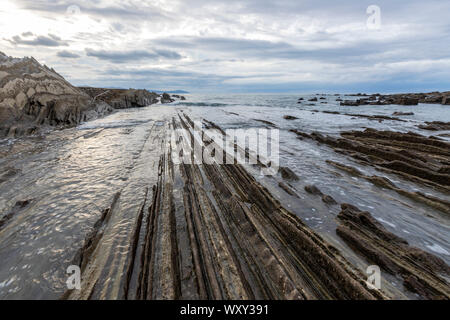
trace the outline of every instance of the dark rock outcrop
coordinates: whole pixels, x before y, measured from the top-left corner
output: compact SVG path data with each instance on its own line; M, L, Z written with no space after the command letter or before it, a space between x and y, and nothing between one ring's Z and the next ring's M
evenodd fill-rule
M410 132L404 133L389 131L380 131L373 129L367 129L363 131L352 131L342 132L340 138L325 136L316 132L309 134L301 132L298 130L290 130L302 138L310 138L320 143L327 144L338 152L346 154L360 161L374 166L383 171L399 174L405 178L438 187L441 189L450 190L450 175L446 168L450 162L450 144L447 142L435 137L427 137Z
M122 109L129 108L144 107L158 102L159 95L153 92L150 92L146 90L126 89L113 89L103 88L83 87L78 88L90 96L94 101L102 101L110 105L115 109Z
M425 299L450 299L450 287L447 281L439 275L443 274L447 276L450 275L450 267L441 259L433 255L418 248L412 247L405 240L386 230L377 220L373 218L369 212L364 212L353 206L348 204L342 204L342 209L338 216L339 225L336 231L339 236L351 247L358 252L365 256L370 263L374 263L381 267L384 271L394 275L400 275L404 280L404 284L407 289L418 294Z
M281 167L280 166L279 171L283 179L288 180L295 181L299 180L299 178L292 170L287 167Z
M322 195L324 194L320 191L319 187L318 189L315 185L309 185L304 187L305 191L307 191L309 193L316 195Z
M420 129L433 131L450 130L450 122L432 121L434 122L425 122L425 124L422 124L418 126Z
M412 112L395 112L391 115L396 116L407 116L414 115L414 113Z
M372 95L368 98L363 98L354 100L350 100L341 102L341 105L357 106L362 105L391 105L389 104L398 105L417 105L420 103L426 103L437 104L450 105L450 92L432 92L430 93L414 93L400 94L384 95L376 94ZM360 96L359 94L356 96Z
M162 104L171 103L175 101L168 93L163 93L161 98L161 102Z

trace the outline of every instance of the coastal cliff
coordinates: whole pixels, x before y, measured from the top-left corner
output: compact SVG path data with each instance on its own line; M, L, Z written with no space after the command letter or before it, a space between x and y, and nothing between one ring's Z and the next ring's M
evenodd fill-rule
M75 126L81 122L90 120L107 115L117 109L143 107L160 102L164 104L174 102L176 98L183 100L186 98L177 95L171 96L166 93L161 95L147 90L94 88L90 87L75 87L67 81L53 69L41 64L33 57L17 58L9 57L0 51L0 137L12 137L36 133L45 128Z

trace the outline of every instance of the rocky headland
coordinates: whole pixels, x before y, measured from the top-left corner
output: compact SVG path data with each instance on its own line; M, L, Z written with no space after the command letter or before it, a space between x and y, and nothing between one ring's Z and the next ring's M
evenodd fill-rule
M10 57L0 51L0 137L12 137L36 133L45 128L74 126L84 121L88 121L108 114L117 109L141 107L157 103L172 103L177 97L184 101L184 97L176 95L172 97L166 93L160 95L146 90L93 88L89 87L76 87L72 85L53 69L39 63L36 59L27 57L21 59Z

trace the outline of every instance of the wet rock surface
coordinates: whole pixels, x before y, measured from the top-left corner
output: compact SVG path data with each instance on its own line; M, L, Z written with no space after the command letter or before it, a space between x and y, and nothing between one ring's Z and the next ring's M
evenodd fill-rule
M180 95L171 96L166 93L160 95L146 90L124 89L115 89L84 87L74 87L53 69L41 64L33 58L26 58L20 59L9 57L0 52L0 138L7 137L11 138L26 135L36 134L42 131L47 131L55 127L62 128L74 126L87 121L102 117L118 109L142 107L160 102L164 104L174 102L176 97L181 100L187 99Z
M371 119L366 116L391 116L394 109L384 106L384 114L362 110L354 113L348 108L315 106L313 113L304 105L298 107L296 96L290 97L293 108L286 111L286 96L277 108L264 100L258 108L240 106L241 99L231 100L233 107L201 101L202 108L189 103L146 107L116 112L103 119L88 122L76 128L55 131L47 136L2 141L0 152L0 216L6 220L0 228L0 291L1 298L129 299L213 298L354 299L364 298L431 299L446 297L440 288L441 271L421 262L421 274L403 271L396 264L407 265L417 259L434 261L433 265L443 265L430 256L438 257L447 263L449 249L446 237L450 208L446 184L382 166L402 156L400 161L441 174L448 174L447 147L444 132L425 137L414 120L423 113L412 107L416 115L406 121ZM259 161L256 165L180 164L175 160L178 150L172 147L191 141L193 120L202 119L204 127L226 135L227 128L280 128L280 171L274 176L262 177L259 170L265 166ZM365 284L367 266L377 262L335 232L339 226L347 223L337 218L340 203L349 203L370 213L373 218L396 237L401 245L409 244L406 250L413 258L401 254L397 261L384 263L393 270L393 274L383 270L381 291L369 290ZM66 291L66 267L72 263L82 267L83 291ZM187 129L186 135L177 142L167 139L167 134L179 128ZM284 121L280 115L289 114L302 121ZM251 155L253 151L235 146L235 151ZM383 242L375 241L376 250L383 250ZM204 138L204 147L210 146L212 140ZM368 241L375 236L364 231ZM32 201L22 207L21 203L28 198ZM362 117L345 118L346 113ZM350 229L353 235L358 236L360 231ZM365 127L376 127L365 134ZM183 152L192 159L191 150ZM431 116L420 121L433 121Z
M427 122L424 124L418 126L420 129L433 131L450 130L450 122L432 121L434 122Z
M447 190L450 186L450 176L447 171L448 164L450 160L450 143L433 137L427 137L412 133L404 133L389 131L380 131L373 129L367 129L363 131L352 131L342 132L340 138L336 138L328 136L324 136L316 132L309 134L302 133L297 130L291 130L301 137L308 137L322 143L330 146L339 152L347 154L358 160L388 171L402 175L404 177L439 187Z
M299 177L290 169L286 167L280 167L279 172L280 172L283 179L288 180L294 181L299 180Z
M115 109L120 109L140 107L144 107L159 102L160 96L154 92L150 92L146 90L124 89L112 89L102 88L82 87L78 88L89 95L93 100L98 101L103 101L111 106Z
M337 218L340 224L337 229L337 233L341 237L353 248L369 259L369 260L378 265L385 271L393 275L401 276L407 289L418 294L422 297L428 299L450 299L450 287L446 281L441 275L448 276L450 273L450 268L444 261L437 257L420 249L409 246L405 240L395 235L388 231L376 220L371 216L369 212L362 211L354 206L347 204L343 204L342 209Z

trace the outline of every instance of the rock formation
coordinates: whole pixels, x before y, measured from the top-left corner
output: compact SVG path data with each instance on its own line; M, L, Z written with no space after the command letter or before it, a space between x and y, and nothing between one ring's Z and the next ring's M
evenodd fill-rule
M403 279L405 288L420 295L424 299L450 299L450 289L444 277L450 275L450 267L441 259L418 248L412 247L403 239L386 230L377 220L373 218L369 212L364 212L349 204L342 204L342 209L338 216L339 225L336 231L339 236L345 240L348 244L358 252L367 257L369 261L377 264L385 271L394 275L400 274Z
M100 116L107 114L113 110L110 106L102 102L95 102L79 89L73 86L54 70L40 63L33 58L26 57L22 59L9 57L0 52L0 136L13 136L34 133L43 125L56 126L68 126Z
M144 107L159 102L159 95L153 92L150 92L146 90L126 89L111 89L103 88L83 87L78 88L89 96L96 101L103 101L110 105L115 109L121 109L139 107Z
M73 86L54 70L43 65L33 58L26 57L22 59L9 57L0 51L0 137L12 137L36 133L46 126L51 127L64 127L76 125L83 121L91 120L108 114L118 109L148 106L159 102L164 103L175 102L174 97L185 101L185 97L176 95L172 96L166 93L160 95L146 90L124 89L110 89Z
M415 93L386 95L376 94L369 96L359 94L355 96L363 96L368 97L354 100L346 100L341 102L340 105L345 106L373 105L387 105L391 104L402 105L416 105L420 103L439 104L450 105L450 92L446 92L417 93Z

